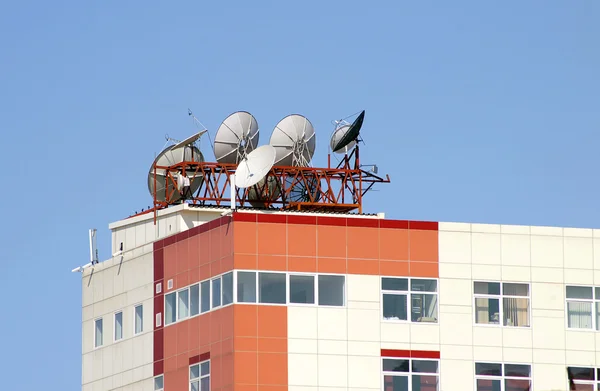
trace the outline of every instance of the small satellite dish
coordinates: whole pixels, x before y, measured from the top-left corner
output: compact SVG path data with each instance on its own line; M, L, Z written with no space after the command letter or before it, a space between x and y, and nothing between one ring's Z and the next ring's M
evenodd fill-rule
M256 208L260 208L265 207L265 200L273 200L278 199L281 193L280 188L278 184L278 178L274 176L267 176L260 180L256 185L249 188L248 193L248 200L251 205Z
M315 177L309 177L305 181L297 182L291 187L289 195L289 200L292 202L319 202L321 194L319 189L320 185L320 181ZM289 186L294 181L291 177L286 178L286 182Z
M171 166L183 162L183 161L200 163L204 161L204 157L198 148L192 145L179 143L170 146L160 152L151 166L148 175L148 189L152 197L154 193L155 180L154 176L155 170L153 165L162 166ZM167 170L163 168L156 168L156 200L162 202L166 201L167 195ZM193 193L199 189L203 182L203 176L194 176L195 170L186 170L186 176L190 177L190 190ZM173 202L178 201L181 197L179 192L175 191L172 195L169 201Z
M293 114L282 119L276 126L271 136L270 143L276 150L276 154L275 165L284 166L308 166L314 154L316 143L315 131L313 126L309 120L305 117L297 114Z
M255 149L258 145L259 133L258 123L252 114L244 111L239 111L232 114L225 119L217 130L214 143L214 151L217 162L222 163L230 163L237 164L246 157L246 155Z
M336 153L346 153L355 146L359 136L360 130L364 121L365 111L363 110L354 121L352 124L345 124L336 128L331 138L330 145L332 151Z
M248 154L239 164L235 173L235 185L239 188L246 188L255 185L264 178L271 169L273 167L276 156L275 148L270 145L263 145Z

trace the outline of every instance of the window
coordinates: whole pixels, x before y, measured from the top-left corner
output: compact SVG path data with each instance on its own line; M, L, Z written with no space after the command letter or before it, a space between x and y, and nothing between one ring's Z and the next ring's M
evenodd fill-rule
M158 294L162 292L162 282L161 284L160 282L156 284L156 286L155 293Z
M581 367L567 367L567 372L569 381L571 384L570 391L594 391L600 389L600 371L593 368Z
M529 284L517 283L481 282L474 282L475 323L480 324L501 324L505 326L522 327L530 327L529 304Z
M410 321L415 322L432 322L434 323L438 321L438 304L437 281L433 279L399 278L382 277L382 288L383 318L387 320L396 320L407 321L409 313L409 298L410 300Z
M174 292L169 294L165 295L165 325L168 325L175 322L176 320L176 293Z
M600 330L600 288L587 287L583 286L566 286L567 324L568 328L579 329L583 329Z
M154 378L154 391L163 391L164 389L164 379L163 375L160 375Z
M439 361L435 360L400 358L383 358L384 391L439 391Z
M156 314L156 318L155 320L156 324L155 325L156 327L160 327L162 323L162 317L160 312Z
M134 313L134 334L136 335L142 332L143 332L143 305L139 305L135 306Z
M94 337L94 347L99 347L103 345L103 320L104 319L100 318L95 320Z
M201 283L201 295L200 299L201 303L201 313L204 313L210 310L210 281L205 281Z
M247 272L237 271L237 302L244 303L256 303L256 272Z
M190 287L190 316L194 316L199 314L200 308L200 286L199 284L195 284Z
M259 303L286 304L286 273L265 273L261 272L259 275Z
M185 289L177 292L178 296L177 307L177 319L180 320L189 317L189 289Z
M217 278L212 280L212 308L216 308L221 306L221 278Z
M233 303L233 272L222 275L222 305L224 306Z
M122 339L123 337L123 313L121 312L116 312L114 316L114 341L118 341Z
M531 365L511 364L489 363L475 363L476 391L530 391L532 386L531 375Z
M190 366L190 391L210 391L210 361L206 361L201 363Z
M345 276L323 275L318 275L318 305L337 306L343 306L345 299Z
M305 275L290 275L289 280L290 300L288 302L298 304L315 304L315 276Z

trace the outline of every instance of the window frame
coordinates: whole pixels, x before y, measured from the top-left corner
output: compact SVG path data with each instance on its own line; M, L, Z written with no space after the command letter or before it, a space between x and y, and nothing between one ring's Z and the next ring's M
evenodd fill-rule
M95 350L104 346L104 332L103 317L99 317L94 319L93 326L93 331L94 329L93 336L93 346ZM102 335L101 336L101 340L99 346L97 343L97 327L96 325L99 320L101 323L101 331Z
M585 332L596 332L600 331L599 327L600 325L597 320L597 317L600 315L600 311L595 308L597 308L596 304L600 305L600 298L597 298L596 294L596 290L597 286L593 285L571 284L565 284L564 292L565 294L565 329L570 331ZM569 321L568 302L580 302L591 303L592 305L591 317L592 317L592 328L569 327ZM590 288L592 289L592 299L573 298L571 299L567 298L567 287Z
M600 389L600 373L599 375L600 368L596 367L582 366L571 366L567 365L566 367L567 373L568 375L568 369L571 368L583 368L590 369L593 371L594 375L594 380L589 380L573 379L573 383L575 384L584 385L592 385L594 390L595 391L599 389ZM569 383L569 380L567 375L567 383Z
M532 324L531 291L532 287L530 282L514 281L482 280L477 280L473 279L471 287L472 289L472 313L473 325L479 327L493 327L525 329L532 329ZM528 300L528 308L527 312L528 316L528 326L518 326L504 325L504 298L524 298ZM499 321L497 324L489 323L477 323L476 312L476 298L499 299ZM475 294L475 282L487 283L499 283L500 287L500 294L497 295L493 294ZM528 296L506 295L504 293L504 284L513 284L528 285Z
M143 303L138 303L133 306L133 336L141 335L144 331L144 327L143 323L144 319L144 312ZM141 330L140 332L136 332L136 311L138 307L141 307L142 311L141 322Z
M440 324L439 291L439 278L434 278L399 276L380 276L379 280L380 296L380 317L382 322L399 323L406 323L423 324L438 325ZM428 294L436 296L437 317L435 322L421 321L412 321L411 296L413 294ZM406 296L407 298L406 306L407 318L406 320L398 319L385 319L383 311L383 301L384 295ZM405 291L395 290L383 290L383 278L396 279L406 279L408 283L407 290ZM412 280L431 280L436 281L436 288L435 292L423 291L412 291Z
M154 381L153 387L154 391L164 391L164 374L161 374L153 377ZM157 378L162 378L163 383L163 387L158 389L156 387L156 382L155 384Z
M408 390L412 390L412 379L413 375L437 376L437 390L435 391L440 391L441 383L440 384L441 363L441 359L434 358L402 357L396 357L382 356L380 361L381 369L381 373L382 389L385 389L385 376L408 377ZM403 360L408 361L408 372L383 371L383 363L385 359L399 360ZM437 362L437 373L423 372L413 372L412 363L414 361L426 361Z
M124 339L124 323L123 310L118 310L120 311L116 311L113 315L113 343L119 342L120 341ZM116 334L117 326L117 319L116 319L118 314L121 314L121 337L117 338Z
M318 284L318 275L320 275L316 273L300 272L288 272L286 278L286 305L292 306L296 306L311 307L318 306L318 291L319 293ZM313 295L314 303L291 303L291 276L309 277L313 277Z
M179 289L165 293L163 301L164 305L161 313L165 313L164 320L161 318L161 323L166 327L176 323L184 321L230 305L237 304L236 298L237 292L237 275L235 268L234 270L223 273L216 276L193 283ZM228 275L229 274L233 274L233 292L234 298L233 302L225 305L223 305L223 276ZM170 296L175 295L175 305L174 310L175 316L175 320L167 324L166 309L167 296ZM179 318L180 305L179 304L179 297L181 291L187 291L187 316ZM219 280L220 290L220 305L216 307L213 307L213 281ZM192 314L192 286L198 286L198 313L193 315ZM209 308L203 312L202 307L202 299L203 301L202 288L202 284L208 284L208 294ZM249 304L257 304L255 303L246 303Z
M210 391L211 383L211 378L212 366L210 358L209 359L201 361L197 363L188 366L188 390L191 391L192 384L192 380L196 380L197 379L199 383L199 388L201 391L201 383L202 379L208 378L209 384L209 389ZM207 375L202 375L201 371L201 367L203 363L208 363L209 365L209 370ZM191 368L197 366L199 375L198 378L191 379Z
M473 390L477 391L477 380L479 379L500 380L501 384L501 391L505 391L505 379L514 380L521 380L525 379L529 380L530 384L530 389L535 390L533 380L534 376L533 371L533 364L531 363L504 362L493 361L473 361L474 377L474 386ZM477 375L476 370L476 365L479 364L497 364L501 365L502 371L502 376L488 375ZM525 365L530 367L530 371L529 377L505 376L505 365L511 365Z

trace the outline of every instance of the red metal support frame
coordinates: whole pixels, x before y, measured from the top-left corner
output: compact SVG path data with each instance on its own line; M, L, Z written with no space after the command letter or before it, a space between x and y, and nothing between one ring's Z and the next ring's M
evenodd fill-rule
M360 168L359 148L355 147L350 153L345 155L337 166L332 168L328 156L328 168L274 166L263 180L248 189L236 189L236 204L241 207L257 207L284 210L323 211L350 212L357 209L362 214L362 197L377 183L390 183L389 175L383 178ZM192 198L186 202L196 205L209 205L227 208L231 207L230 190L230 175L235 173L237 165L211 162L200 162L187 161L170 166L159 166L155 164L153 172L154 177L153 208L140 214L153 211L156 223L156 212L178 201L177 184L177 173L185 170L192 181L197 181L200 177L202 182ZM158 182L156 178L159 170L165 172L165 180L164 199L158 198L157 190Z

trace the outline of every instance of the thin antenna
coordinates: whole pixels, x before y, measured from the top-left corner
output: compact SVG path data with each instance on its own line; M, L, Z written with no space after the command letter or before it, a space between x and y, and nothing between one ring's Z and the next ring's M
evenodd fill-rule
M193 122L196 127L200 128L205 131L209 139L209 143L213 152L214 156L216 156L216 154L214 148L214 144L211 138L210 133L205 125L201 123L198 119L193 113L189 107L188 109L188 116L192 117Z
M99 262L98 258L98 254L96 236L97 230L95 229L90 229L89 231L90 253L90 263L93 265L98 263Z

